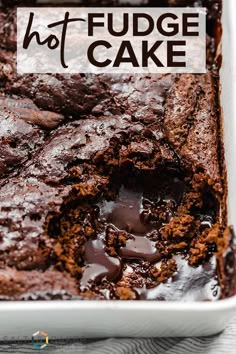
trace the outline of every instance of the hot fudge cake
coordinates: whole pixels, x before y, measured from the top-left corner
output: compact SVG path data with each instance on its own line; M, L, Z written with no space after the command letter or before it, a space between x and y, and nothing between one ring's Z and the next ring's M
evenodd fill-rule
M40 1L4 1L0 13L0 231L0 300L90 299L155 300L214 300L230 296L235 293L235 259L233 245L233 231L227 225L226 199L227 191L219 98L219 71L221 58L217 53L221 30L221 2L217 0L143 0L136 2L140 6L207 6L207 74L96 75L88 74L42 74L18 75L16 71L16 6L40 5ZM130 1L91 1L77 1L78 6L130 6Z

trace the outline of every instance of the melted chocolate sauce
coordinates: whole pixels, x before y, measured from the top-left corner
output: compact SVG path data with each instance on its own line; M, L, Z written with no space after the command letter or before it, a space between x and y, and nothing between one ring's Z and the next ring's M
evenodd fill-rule
M101 207L100 212L101 217L105 219L107 223L113 225L120 230L124 230L128 232L136 235L143 236L152 230L153 230L153 226L150 224L146 224L141 221L140 215L142 211L142 205L143 193L130 190L122 186L120 190L118 198L114 202L110 202L104 201Z
M113 201L103 201L98 205L100 210L99 220L103 225L103 231L98 232L97 239L87 241L85 251L85 265L80 283L81 290L86 289L91 282L99 283L104 278L110 281L115 281L119 279L122 274L122 264L125 259L153 262L158 262L160 259L160 255L152 238L153 232L157 232L173 215L183 195L185 187L184 183L177 178L167 176L164 180L154 179L145 183L139 183L135 184L130 188L126 186L121 186L117 198ZM109 256L105 250L105 231L108 226L112 226L118 232L126 231L129 235L126 245L117 250L119 256L113 257Z
M86 289L89 285L90 281L91 282L99 283L105 276L109 281L115 281L120 276L121 270L121 262L119 258L111 257L106 253L105 249L105 245L103 237L94 240L90 240L86 243L85 256L85 261L86 265L83 271L82 277L80 281L80 286L81 290Z
M119 254L122 258L129 259L139 259L151 262L156 262L160 260L160 254L156 248L155 246L155 242L153 242L146 237L136 236L135 235L132 239L128 240L125 247L121 247Z

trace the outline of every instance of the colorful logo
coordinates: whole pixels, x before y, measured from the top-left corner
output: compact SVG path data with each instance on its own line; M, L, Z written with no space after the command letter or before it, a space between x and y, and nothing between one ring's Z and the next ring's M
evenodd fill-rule
M48 334L44 332L41 329L33 334L32 335L32 343L35 348L40 350L41 349L45 348L48 344Z

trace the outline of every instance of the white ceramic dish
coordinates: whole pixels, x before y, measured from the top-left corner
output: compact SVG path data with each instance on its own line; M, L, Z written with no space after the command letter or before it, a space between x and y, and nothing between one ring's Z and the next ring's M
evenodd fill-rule
M214 302L169 302L147 301L67 301L23 302L0 302L0 340L8 338L23 339L30 338L32 333L40 329L48 333L50 338L93 337L102 337L119 336L132 337L177 336L206 336L222 331L225 326L236 313L236 296L231 298ZM228 185L229 189L228 208L229 223L236 226L236 210L235 206L236 186L235 180L236 176L236 109L236 25L234 17L236 10L236 0L224 0L223 19L223 64L221 72L222 96L222 105L224 112L224 133L226 160L228 176Z

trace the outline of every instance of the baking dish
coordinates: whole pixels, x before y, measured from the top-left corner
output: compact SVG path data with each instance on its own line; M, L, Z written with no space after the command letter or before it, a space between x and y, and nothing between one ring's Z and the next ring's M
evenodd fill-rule
M79 337L108 337L112 336L125 337L189 336L204 336L214 334L223 330L225 326L236 313L236 296L227 299L211 302L171 302L149 301L72 301L0 302L0 321L1 325L0 340L13 339L29 339L34 332L41 329L48 334L51 339ZM233 16L236 6L235 1L229 0L223 2L223 63L221 71L221 104L224 116L224 139L228 181L228 223L235 226L236 214L234 206L234 195L236 195L236 186L234 182L236 174L236 167L233 162L236 158L236 142L235 109L236 93L234 85L236 77L236 55L235 50L232 46L236 33L236 27Z

